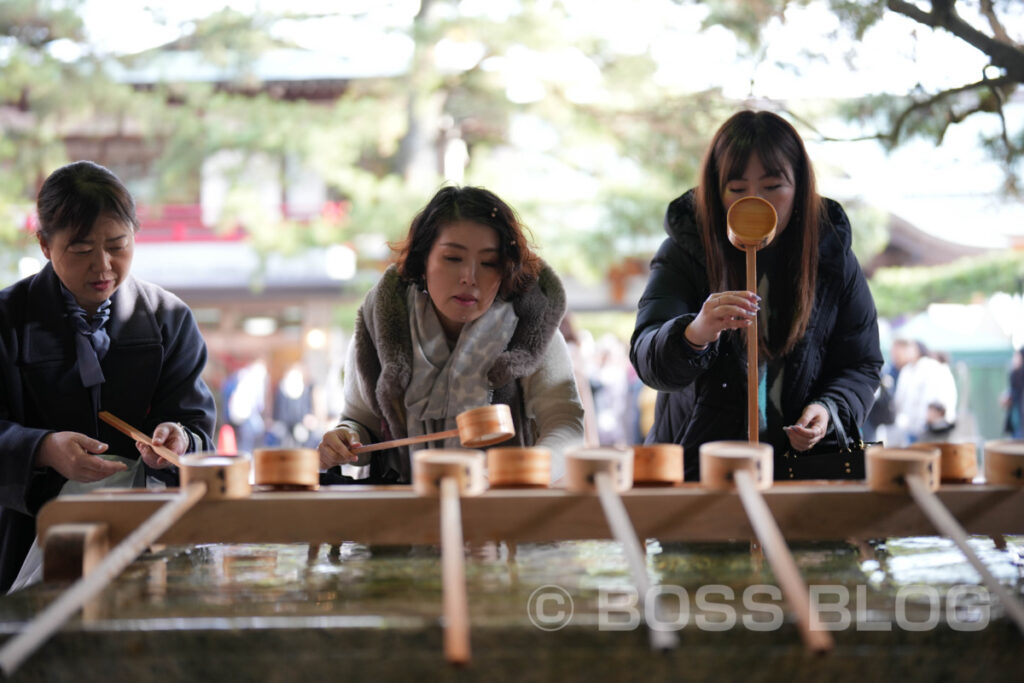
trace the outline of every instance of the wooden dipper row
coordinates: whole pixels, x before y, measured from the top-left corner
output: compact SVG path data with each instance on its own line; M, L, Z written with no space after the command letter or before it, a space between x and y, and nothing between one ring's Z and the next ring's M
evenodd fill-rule
M398 439L360 446L350 450L354 453L370 452L454 437L458 436L463 447L470 448L481 448L502 442L515 435L515 428L508 405L504 404L495 404L471 409L456 415L457 428L423 435Z
M886 493L903 493L908 492L923 512L940 533L954 541L961 551L981 577L988 590L997 596L1008 614L1024 635L1024 607L991 573L967 542L967 534L955 518L933 493L938 487L937 463L939 455L937 450L925 451L872 447L867 450L866 465L868 486L873 490Z
M253 451L253 469L255 485L278 490L316 490L319 485L319 455L317 450L308 448L258 448Z
M633 477L633 453L631 449L623 450L608 448L580 448L566 453L566 481L568 490L576 492L597 492L607 522L614 538L623 548L634 586L641 602L645 605L651 586L646 564L646 552L638 537L619 494L631 488ZM655 629L649 625L649 637L652 650L666 650L676 647L678 640L673 631Z
M736 490L749 520L788 604L795 617L806 647L814 653L824 653L832 649L834 643L830 634L824 630L818 614L811 609L808 590L777 524L759 491L769 488L772 484L773 462L771 445L742 442L707 442L700 447L701 484L712 490Z
M914 450L938 450L940 455L938 467L941 483L970 483L978 473L977 452L975 444L971 443L936 442L917 442L908 447Z
M251 459L244 455L221 455L210 452L191 454L182 457L181 480L183 488L193 482L203 482L208 488L205 498L211 500L236 499L248 497L252 491L250 477Z
M994 440L984 443L984 471L986 481L991 484L1019 486L1024 486L1024 440Z
M469 617L465 572L464 546L461 517L460 494L475 495L483 492L486 487L483 471L484 455L481 451L446 449L417 450L413 455L413 486L417 494L425 496L440 496L440 511L444 632L444 648L446 660L454 665L464 665L470 661Z
M634 486L670 486L682 483L684 478L683 455L683 446L675 444L650 444L633 446L633 480Z
M533 488L545 488L549 486L551 469L551 453L549 449L540 447L496 447L488 449L486 454L488 483L490 488Z
M770 243L776 235L777 215L771 203L759 197L750 196L739 199L731 205L727 213L727 230L730 243L745 252L746 264L746 289L751 292L757 293L756 252ZM758 363L757 359L758 337L758 326L756 316L753 324L747 328L747 348L748 366L747 381L748 403L748 442L757 443L759 439L758 381Z
M251 489L248 477L250 468L248 458L202 454L181 456L181 474L182 486L178 494L159 508L116 546L88 573L74 583L43 610L19 633L5 642L0 649L0 671L7 678L69 618L96 596L131 563L202 499L240 498L246 496Z

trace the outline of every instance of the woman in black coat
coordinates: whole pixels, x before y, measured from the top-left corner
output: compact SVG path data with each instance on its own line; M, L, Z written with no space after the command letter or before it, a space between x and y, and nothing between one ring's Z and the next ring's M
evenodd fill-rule
M201 377L206 361L206 348L190 309L171 293L130 276L135 233L139 226L133 200L126 188L109 170L83 160L58 169L44 181L37 200L39 218L38 241L49 263L38 273L0 291L0 591L6 591L16 577L35 536L35 516L44 503L56 496L67 481L94 482L126 469L126 464L95 457L107 453L134 459L141 456L149 473L175 484L176 472L148 446L136 442L97 419L98 412L105 409L152 436L153 441L179 453L211 449L215 415L215 400Z
M652 261L650 278L640 302L629 355L642 381L660 391L647 443L676 443L684 445L686 479L699 479L699 446L709 441L747 439L746 328L759 321L759 440L774 446L777 478L789 477L780 460L786 451L809 451L831 431L826 403L831 403L849 433L861 424L873 400L882 364L875 306L862 271L852 251L850 224L840 204L817 195L812 166L797 131L787 122L773 113L745 111L733 115L716 133L703 161L699 185L670 203L665 220L666 238ZM728 243L726 215L731 204L745 196L760 196L772 204L778 216L776 239L757 254L758 292L745 291L745 253Z

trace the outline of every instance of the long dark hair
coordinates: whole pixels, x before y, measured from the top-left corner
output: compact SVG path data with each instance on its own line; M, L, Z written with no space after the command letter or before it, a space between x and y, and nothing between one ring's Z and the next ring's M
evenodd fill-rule
M37 198L37 210L39 222L38 233L48 241L58 232L72 231L72 242L85 239L101 214L110 216L137 231L139 226L134 199L122 182L109 169L90 161L81 160L62 166L49 175L39 190Z
M707 270L711 291L745 290L744 253L729 244L723 200L723 190L729 180L742 177L752 154L756 153L767 173L787 177L790 168L794 177L788 178L795 188L793 210L787 226L779 226L781 232L774 247L780 260L780 272L790 274L779 282L775 282L769 295L775 307L793 301L792 317L784 327L785 334L773 335L768 346L765 341L764 321L760 321L761 329L759 351L769 358L788 353L805 334L814 303L821 224L824 220L823 203L817 192L813 169L802 140L793 126L781 117L771 112L740 111L729 118L715 134L703 160L696 195L696 209L707 259Z
M542 261L532 250L527 238L526 231L515 211L495 194L483 188L449 186L441 189L413 219L407 237L393 247L398 253L396 260L399 275L408 282L419 282L425 277L426 263L430 251L443 228L454 222L469 221L493 228L499 235L499 261L502 267L502 281L499 294L506 299L524 292L538 277Z

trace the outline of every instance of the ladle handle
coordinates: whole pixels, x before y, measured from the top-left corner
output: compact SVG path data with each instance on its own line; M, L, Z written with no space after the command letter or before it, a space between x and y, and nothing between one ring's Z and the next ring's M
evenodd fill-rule
M758 392L759 388L758 373L758 319L756 315L751 325L747 329L747 389L748 441L752 443L759 443L759 401ZM757 293L756 270L756 247L747 246L745 250L746 268L746 286L748 291Z
M453 437L459 436L458 428L449 430L411 437L407 437L393 440L360 446L350 449L352 453L360 453L378 451L406 445L421 443Z
M453 664L467 664L470 658L469 620L465 570L464 548L459 490L456 477L444 476L440 483L440 502L443 606L444 623L444 648L446 660Z
M608 524L613 536L623 547L634 585L638 592L638 603L644 606L651 587L647 572L645 554L610 474L602 471L594 473L594 483ZM649 635L652 649L665 650L676 647L678 641L675 632L650 628Z
M3 644L0 650L0 669L7 678L69 618L90 600L96 596L140 554L174 524L205 495L208 486L203 482L192 482L182 489L177 496L163 505L120 543L88 574L77 581L43 610L18 634Z
M904 479L912 497L939 532L954 542L979 574L988 590L997 596L1008 614L1013 620L1023 635L1024 633L1024 607L991 573L986 566L967 543L967 534L955 518L934 494L919 474L905 474Z
M169 448L161 445L154 444L149 436L107 411L99 411L98 417L124 434L151 447L158 455L167 460L176 466L181 467L181 462L178 454Z
M756 485L752 474L745 470L735 470L733 476L739 496L752 526L784 596L795 617L805 644L812 652L823 653L832 649L834 643L830 634L824 630L817 613L811 609L807 588L778 526Z

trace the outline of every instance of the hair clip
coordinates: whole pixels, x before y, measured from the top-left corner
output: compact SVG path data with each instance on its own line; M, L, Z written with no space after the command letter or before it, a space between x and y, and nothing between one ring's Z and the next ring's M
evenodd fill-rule
M493 206L491 212L491 217L494 218L497 216L498 210L497 206Z
M514 246L516 245L516 241L514 240L512 240L509 242L510 246Z

